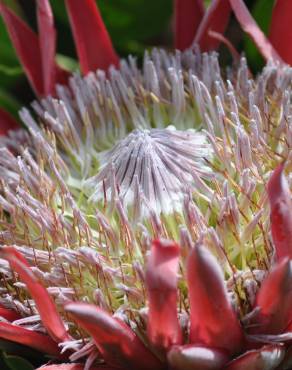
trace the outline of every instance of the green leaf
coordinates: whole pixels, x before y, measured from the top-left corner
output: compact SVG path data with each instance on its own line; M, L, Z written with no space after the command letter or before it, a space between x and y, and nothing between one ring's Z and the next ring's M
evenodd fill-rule
M0 69L0 79L2 88L7 87L13 86L15 83L23 73L12 45L5 26L0 15L0 62L1 60Z
M21 13L21 9L17 0L2 0L6 6L7 5L10 8L16 13L20 15Z
M1 34L0 41L0 60L2 65L6 65L10 67L17 66L19 66L18 58L17 57L11 42L8 32L7 32L5 24L1 16L0 17L0 36ZM15 4L17 3L14 1L8 1L6 0L5 2L8 7L10 8L19 15L19 6Z
M15 118L18 118L18 111L20 110L21 106L21 104L13 97L6 91L4 89L0 88L0 107L11 113Z
M3 358L9 370L34 370L34 368L32 364L31 364L26 360L18 356L15 356L3 354Z
M10 341L0 339L0 370L11 370L11 359L12 361L12 365L17 362L19 365L19 359L23 360L29 363L33 368L37 368L49 361L50 357L45 355L26 346L21 345ZM23 369L30 370L31 368L24 367L20 366L19 368L15 367L14 368L21 370ZM10 365L10 367L8 366L7 361ZM13 359L9 358L13 356Z
M74 72L79 69L79 64L77 60L73 58L61 54L57 54L57 57L56 57L58 65L62 67L68 71Z
M11 66L13 67L6 65L0 64L0 73L2 73L8 76L17 76L17 77L24 74L23 69L19 66Z
M148 45L159 44L161 36L166 30L169 24L172 12L172 0L148 1L150 0L129 0L110 2L107 0L99 0L98 5L105 23L116 47L121 53L126 54L134 52L131 48L131 45L135 45L135 49L137 50L137 44L141 44L141 52L144 48L143 45Z
M271 18L274 1L270 0L258 0L255 4L252 10L252 15L258 24L261 29L266 35L268 34L269 26ZM264 61L257 48L250 38L245 35L244 38L244 50L250 65L253 65L254 69L258 70L263 67Z
M24 80L25 76L24 72L21 66L11 41L4 22L0 15L0 73L1 89L5 88L10 89L14 87L20 80ZM1 0L21 18L25 18L18 0Z

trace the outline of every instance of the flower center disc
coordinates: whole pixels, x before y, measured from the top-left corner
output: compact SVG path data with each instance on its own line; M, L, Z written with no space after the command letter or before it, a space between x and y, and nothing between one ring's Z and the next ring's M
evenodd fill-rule
M168 213L181 209L183 196L188 187L192 186L194 175L207 177L210 172L206 165L204 158L210 157L211 149L204 134L194 130L180 131L171 126L163 129L136 129L118 143L110 150L103 152L100 157L101 166L98 174L87 180L86 184L92 191L91 200L97 201L103 198L112 199L118 196L126 206L144 204L139 211L139 216L145 216L145 210Z

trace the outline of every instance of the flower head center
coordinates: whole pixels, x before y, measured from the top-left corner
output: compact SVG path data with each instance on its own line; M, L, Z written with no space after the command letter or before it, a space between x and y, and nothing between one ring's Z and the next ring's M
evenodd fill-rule
M87 184L93 191L91 199L97 201L104 196L108 198L119 196L125 205L131 206L142 202L143 206L139 212L144 214L146 209L155 211L168 213L181 208L183 195L188 186L192 186L194 173L202 177L207 174L208 170L204 163L204 158L209 157L211 150L204 134L193 130L180 131L171 126L165 128L136 129L119 142L110 150L101 153L100 158L101 165L99 173L95 176L87 180Z

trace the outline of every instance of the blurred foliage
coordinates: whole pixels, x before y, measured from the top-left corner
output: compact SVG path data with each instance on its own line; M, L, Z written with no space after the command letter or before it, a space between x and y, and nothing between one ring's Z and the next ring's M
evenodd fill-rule
M5 340L0 340L0 370L33 370L36 368L49 361L50 359L41 353L31 349L31 348L21 345Z
M253 16L256 21L265 34L268 35L273 6L273 1L269 0L259 0L255 2L251 8ZM251 39L244 35L244 42L243 49L253 70L256 71L260 70L264 66L264 61L258 50L254 44Z
M1 365L1 369L4 370L34 370L34 368L32 364L23 358L19 356L13 356L2 353L1 356L2 354L0 361L2 362Z

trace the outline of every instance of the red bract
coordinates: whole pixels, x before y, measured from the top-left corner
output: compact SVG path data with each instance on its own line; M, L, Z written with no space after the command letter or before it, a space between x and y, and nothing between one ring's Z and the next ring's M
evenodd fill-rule
M194 43L197 43L200 47L202 51L206 51L210 50L215 49L220 45L220 41L210 36L208 32L210 31L214 31L218 33L224 33L228 23L231 11L229 0L214 0L210 5L206 12L204 17L201 22L196 35L194 39Z
M280 164L273 173L269 181L267 188L271 210L271 227L276 256L278 260L287 257L292 258L292 202L288 184L283 172L284 168L284 164Z
M53 18L48 0L40 0L38 3L38 22L40 35L35 34L27 25L6 6L0 2L0 11L7 28L14 47L32 87L37 95L43 96L54 93L56 83L63 83L67 81L68 77L68 73L55 64L55 30L53 24Z
M149 301L149 317L148 332L149 338L154 345L166 349L175 344L181 344L182 340L182 334L177 315L177 277L179 262L180 247L174 243L154 241L152 247L152 251L147 264L146 279Z
M226 289L222 272L215 258L207 249L202 246L197 246L192 251L188 259L187 276L189 292L190 308L190 320L191 324L190 331L190 342L196 344L202 344L207 347L216 348L220 348L231 353L236 353L241 349L243 336L239 323L228 299ZM229 333L227 337L226 332Z
M148 370L158 370L163 368L161 363L143 344L133 331L123 322L113 317L103 310L92 305L81 303L70 303L65 306L66 311L87 331L88 331L94 340L98 349L108 364L119 368Z
M252 39L265 59L272 59L281 63L285 62L291 64L292 62L292 55L289 46L292 35L291 29L292 13L292 3L288 0L276 0L272 16L269 39L265 36L256 23L249 12L243 0L213 0L204 14L204 9L200 1L183 1L177 0L175 4L176 18L176 23L175 46L180 49L185 49L194 43L199 45L202 51L206 51L216 49L224 39L223 35L228 24L231 12L232 10L242 28ZM193 34L193 42L189 41ZM189 25L191 19L193 23Z
M17 320L21 318L21 317L18 313L11 309L8 309L0 305L0 316L6 319L6 320L11 322Z
M15 119L8 113L2 109L0 107L0 136L2 135L6 135L9 130L11 130L15 129L19 127L19 125Z
M280 56L269 41L264 34L257 25L248 10L248 9L242 0L229 0L232 7L234 13L238 21L243 29L252 39L255 43L262 55L268 60L273 59L271 60L277 61L281 63L283 62Z
M81 67L83 73L86 74L97 69L106 69L111 65L118 66L119 60L114 50L110 39L94 0L83 0L81 3L80 0L66 0L66 4L68 11Z
M30 330L21 327L13 324L4 322L0 322L0 338L8 340L17 343L28 346L36 350L43 352L52 356L59 356L60 351L56 342L46 335Z
M292 52L291 47L288 46L292 44L292 30L291 26L292 16L292 2L289 0L276 0L273 11L271 20L269 38L274 47L285 62L291 65L292 63Z
M38 39L37 35L18 17L7 7L0 3L0 11L17 54L32 87L37 95L42 95L44 91L43 86L43 82L41 58Z
M53 16L51 8L48 0L38 0L37 3L37 15L39 34L39 41L41 56L42 65L43 83L43 87L44 95L50 95L54 90L55 86L55 75L56 71L55 64L56 42L56 32L54 26Z
M182 50L186 49L191 46L195 36L200 23L204 15L205 11L204 4L202 0L176 0L175 3L175 48Z
M221 42L226 28L228 24L231 12L231 7L228 0L213 0L205 12L204 3L200 0L176 0L175 5L175 47L181 50L186 49L194 44L198 44L201 50L205 51L217 49ZM222 35L217 37L212 36L212 32L217 35Z
M254 327L250 329L252 333L262 334L266 333L271 334L278 334L285 331L292 319L292 261L288 258L283 260L273 268L269 275L264 281L260 290L257 296L256 305L259 309L259 313L254 320Z

